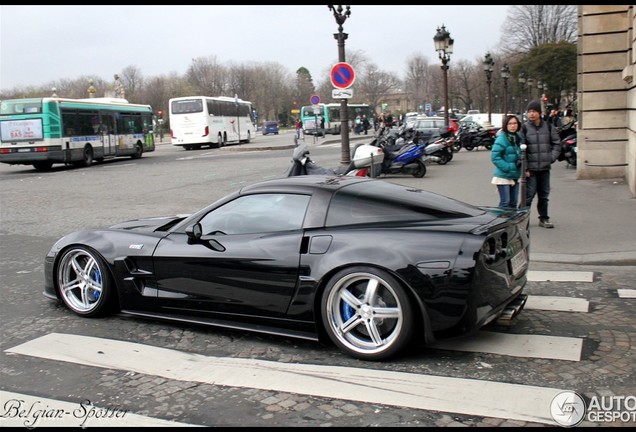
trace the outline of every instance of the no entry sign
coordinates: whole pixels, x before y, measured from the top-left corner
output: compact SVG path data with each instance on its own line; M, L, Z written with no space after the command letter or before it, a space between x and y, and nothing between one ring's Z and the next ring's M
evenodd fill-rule
M331 74L331 81L333 86L339 89L346 89L352 86L355 80L355 73L353 67L347 63L341 62L336 64L332 67Z

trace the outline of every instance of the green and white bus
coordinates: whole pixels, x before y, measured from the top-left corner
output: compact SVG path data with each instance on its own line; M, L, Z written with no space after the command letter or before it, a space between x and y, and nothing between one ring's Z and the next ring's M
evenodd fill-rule
M46 97L5 100L0 101L0 162L13 165L31 165L38 170L49 170L54 163L71 164L77 166L91 166L95 160L100 162L107 158L129 156L134 159L140 158L144 152L151 152L155 150L153 131L153 111L149 105L130 104L125 99L109 98L72 99L67 98Z
M325 120L324 129L324 134L340 134L341 128L341 104L337 103L321 104L315 105L309 105L301 107L300 116L305 134L315 135L321 133L320 126L321 116ZM349 130L353 131L352 127L355 117L365 115L372 123L373 116L373 112L368 104L354 104L348 103L348 110Z

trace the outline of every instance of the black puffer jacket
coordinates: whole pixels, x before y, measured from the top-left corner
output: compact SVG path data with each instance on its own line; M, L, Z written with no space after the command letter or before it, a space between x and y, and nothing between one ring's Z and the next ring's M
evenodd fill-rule
M556 128L541 120L538 128L532 121L528 121L523 124L522 133L524 137L524 141L527 146L526 153L527 165L527 169L531 171L536 171L549 170L552 163L556 161L560 152L560 139Z

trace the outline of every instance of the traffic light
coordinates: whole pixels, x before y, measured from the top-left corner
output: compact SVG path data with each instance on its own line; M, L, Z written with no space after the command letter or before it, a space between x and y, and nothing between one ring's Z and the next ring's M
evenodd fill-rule
M158 110L157 113L158 118L160 118L161 119L163 115L163 111L162 110Z
M297 102L295 99L293 102L293 106L296 107L297 106Z

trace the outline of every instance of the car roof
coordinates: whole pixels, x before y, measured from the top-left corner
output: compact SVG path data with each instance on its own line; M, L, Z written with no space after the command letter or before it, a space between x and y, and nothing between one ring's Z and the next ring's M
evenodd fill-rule
M295 176L266 180L243 187L240 191L241 194L247 193L266 192L273 190L279 191L283 189L300 192L310 193L318 189L325 189L333 191L354 183L374 180L373 179L364 177L352 176L324 175L305 175L303 176Z

